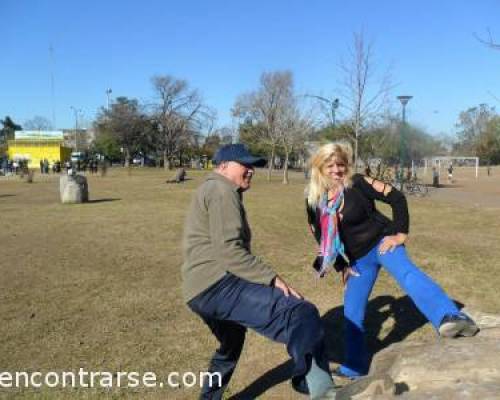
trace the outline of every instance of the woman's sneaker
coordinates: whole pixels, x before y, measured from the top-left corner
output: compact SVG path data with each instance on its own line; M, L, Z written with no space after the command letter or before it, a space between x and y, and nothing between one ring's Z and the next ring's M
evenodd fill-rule
M440 336L452 338L460 336L464 336L468 337L473 336L479 331L479 329L473 320L465 314L461 312L457 314L447 314L443 319L438 329Z
M350 380L355 380L361 378L361 376L355 375L349 375L343 372L340 366L337 366L336 368L332 370L331 374L333 379L338 378Z

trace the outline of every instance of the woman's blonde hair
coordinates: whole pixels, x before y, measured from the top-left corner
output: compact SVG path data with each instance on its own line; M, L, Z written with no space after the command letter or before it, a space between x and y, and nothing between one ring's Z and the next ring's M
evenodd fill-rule
M333 142L321 146L311 157L309 162L311 174L310 181L307 191L307 198L309 206L317 206L321 200L321 198L326 191L331 188L331 184L328 178L324 176L323 169L326 164L332 160L338 160L345 164L346 168L344 182L344 186L349 186L351 183L351 169L352 149L349 143L343 142Z

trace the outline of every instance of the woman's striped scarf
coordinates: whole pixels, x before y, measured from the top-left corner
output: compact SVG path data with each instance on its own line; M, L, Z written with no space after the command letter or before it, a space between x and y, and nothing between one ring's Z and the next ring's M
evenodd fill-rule
M340 238L339 229L339 209L343 203L344 195L344 189L338 190L331 201L332 205L328 207L328 193L325 193L319 205L320 213L321 240L320 247L320 251L323 258L323 262L319 274L320 277L325 275L333 266L338 255L341 255L344 259L348 260L345 254L344 246Z

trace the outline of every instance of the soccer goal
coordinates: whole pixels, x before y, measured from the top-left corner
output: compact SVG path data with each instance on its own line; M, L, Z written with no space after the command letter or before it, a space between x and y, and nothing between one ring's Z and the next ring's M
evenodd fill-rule
M440 175L442 167L447 168L450 166L469 167L475 167L475 178L478 179L479 165L479 157L452 156L440 156L436 157L424 158L424 176L426 175L429 167L435 167Z

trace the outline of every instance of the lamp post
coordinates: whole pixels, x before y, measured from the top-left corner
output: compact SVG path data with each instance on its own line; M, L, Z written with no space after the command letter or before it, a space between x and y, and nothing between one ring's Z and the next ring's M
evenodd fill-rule
M400 135L400 152L399 175L399 180L402 190L403 186L403 169L405 164L406 148L405 138L406 116L406 106L409 101L414 96L402 95L397 97L400 102L401 102L402 106L402 123Z
M339 105L339 100L340 99L336 98L333 100L320 96L314 95L305 95L308 97L315 98L321 101L326 103L330 106L332 123L332 127L336 127L336 110L338 109Z
M109 113L110 103L110 96L112 92L112 89L110 88L108 88L105 92L107 96L107 110Z
M72 109L74 113L75 121L75 132L74 136L75 140L75 151L78 152L78 142L77 138L78 128L78 114L83 110L79 109L78 109L72 106L70 106L70 109Z

